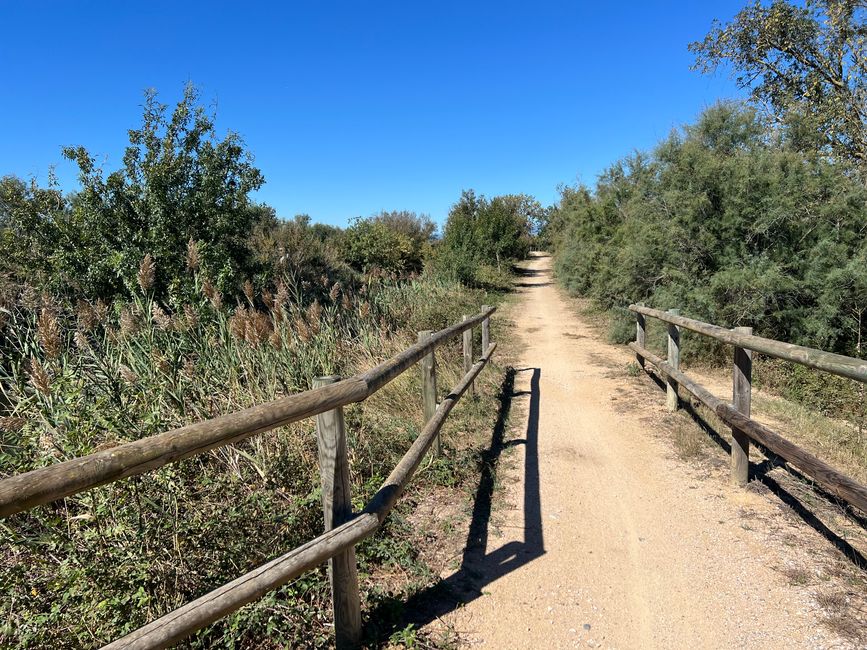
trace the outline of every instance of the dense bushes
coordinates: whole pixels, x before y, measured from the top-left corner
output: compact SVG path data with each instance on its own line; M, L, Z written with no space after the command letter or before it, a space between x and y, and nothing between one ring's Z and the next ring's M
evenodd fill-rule
M422 271L425 259L429 256L433 236L437 226L425 215L419 215L406 211L381 212L370 218L356 219L343 235L343 252L347 262L359 271L369 271L374 268L391 273L417 273Z
M152 92L146 96L142 126L130 131L122 167L106 176L84 147L66 147L63 155L78 164L81 191L65 199L57 189L24 191L20 182L5 178L0 196L0 219L4 227L2 262L33 283L58 292L79 297L108 299L132 295L139 262L145 254L150 254L162 270L156 294L160 300L181 296L192 288L184 284L186 243L191 240L198 243L201 264L221 291L233 291L252 273L249 237L260 213L249 199L249 193L263 185L262 175L252 164L237 135L230 133L220 140L216 135L213 120L196 104L197 94L190 86L171 114Z
M142 127L132 131L121 169L105 176L83 147L65 151L79 165L82 190L65 196L52 180L46 189L10 176L0 181L0 469L2 478L307 389L317 374L352 374L416 342L417 330L441 328L497 298L466 286L430 265L436 224L412 212L384 212L341 229L313 223L305 214L286 221L248 196L264 181L235 134L217 139L211 119L197 106L190 88L172 113L148 94ZM0 626L0 647L91 647L140 626L322 532L313 423L309 420L5 519L0 602L8 615ZM320 568L205 629L188 643L196 647L326 647L330 641L326 574ZM418 374L406 373L370 400L346 410L351 442L353 493L359 504L369 498L419 432ZM386 564L399 564L402 575L414 574L393 596L401 599L425 571L411 527L400 522L400 507L381 531L358 547L365 607L389 596L368 577ZM433 461L424 480L454 485L475 470L474 449L463 436L460 447ZM469 259L506 262L516 254L517 230L503 229L461 244ZM485 431L493 397L482 397L453 418L464 431ZM463 371L456 349L439 356L443 389Z
M555 242L557 275L570 290L592 297L605 309L620 308L639 300L660 308L677 307L690 316L725 326L751 325L761 335L863 357L867 309L867 189L841 165L793 146L786 132L770 128L753 111L734 104L720 104L706 111L695 124L671 135L648 154L638 153L615 164L600 177L594 193L583 187L564 188L559 206L552 214L545 234Z
M538 202L525 195L511 195L499 196L489 200L482 196L478 197L470 190L462 193L460 200L451 208L445 228L443 238L434 258L434 268L445 276L470 284L496 284L503 281L503 273L509 274L511 262L516 259L523 259L530 250L532 224L543 212Z

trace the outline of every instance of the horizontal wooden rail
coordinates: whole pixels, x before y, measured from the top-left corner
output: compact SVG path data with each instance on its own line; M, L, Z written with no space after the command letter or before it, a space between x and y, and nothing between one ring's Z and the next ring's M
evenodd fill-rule
M629 310L639 314L656 318L664 322L679 326L729 344L841 376L867 383L867 361L834 353L734 331L715 325L639 305L634 304L629 306Z
M468 319L436 332L426 342L415 344L394 357L363 373L330 385L286 397L229 414L192 424L91 454L0 480L0 518L102 485L150 471L169 463L178 461L348 404L364 400L421 359L429 352L454 337L488 318L497 308L488 308Z
M489 360L496 348L493 342L483 356L439 405L434 415L363 511L350 521L265 564L227 584L105 646L103 650L151 650L168 647L213 622L249 603L345 550L372 534L385 519L406 487L454 407Z
M767 427L741 413L723 400L717 397L691 379L684 373L674 368L664 360L633 341L628 346L645 360L653 364L666 378L670 378L693 395L728 425L736 428L812 478L830 492L867 513L867 488L849 477L841 473L800 447L782 437Z

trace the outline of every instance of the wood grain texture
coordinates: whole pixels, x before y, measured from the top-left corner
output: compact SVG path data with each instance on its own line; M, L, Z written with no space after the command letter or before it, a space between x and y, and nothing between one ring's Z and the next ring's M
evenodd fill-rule
M437 391L435 351L431 350L420 362L420 366L422 386L423 420L425 424L433 417L437 407ZM418 333L418 339L419 343L426 342L431 336L432 332L429 329ZM438 458L442 453L440 436L437 436L434 446L434 453Z
M324 520L324 530L328 532L350 520L352 516L351 488L344 415L341 407L317 415L316 424L319 464L322 488L322 500ZM357 648L361 642L362 628L359 590L354 546L334 555L329 561L329 578L331 590L335 633L335 645L338 650ZM314 388L334 384L340 377L331 376L314 379Z
M635 313L636 319L636 343L639 347L644 348L646 344L646 325L645 316L641 313L637 312ZM636 362L644 369L644 359L640 354L636 353ZM643 303L638 303L639 306L643 306Z
M640 353L666 377L672 377L685 389L710 409L728 426L735 427L742 431L753 441L763 446L818 482L823 488L854 506L867 513L867 488L783 437L769 428L751 419L711 393L678 370L673 368L664 360L645 349L638 348L634 342L628 346L635 351Z
M720 341L771 356L867 383L867 361L842 355L729 330L718 326L637 305L630 305L629 309L634 312L653 317L705 335Z
M482 321L481 328L481 348L483 353L487 350L490 344L490 318L486 318ZM482 305L482 312L484 312L490 307L487 305Z
M473 365L473 333L472 329L466 329L463 333L463 368L465 373L469 372ZM469 389L471 395L475 395L475 386L472 382ZM463 322L467 322L471 317L465 314L462 318Z
M752 351L739 347L735 347L733 363L733 408L749 418L751 410L751 395ZM732 481L741 486L746 485L749 479L749 437L742 431L732 426L731 467L731 475ZM752 327L741 327L734 330L748 335L752 333Z
M668 363L675 369L679 368L680 352L680 332L677 326L669 323L668 328L667 347ZM667 399L666 404L669 412L675 412L679 408L679 402L676 381L669 377L667 388ZM671 309L668 313L676 316L680 311L676 309Z

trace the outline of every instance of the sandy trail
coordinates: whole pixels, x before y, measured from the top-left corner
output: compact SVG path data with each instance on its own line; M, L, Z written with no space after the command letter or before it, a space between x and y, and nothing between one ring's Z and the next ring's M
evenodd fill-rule
M664 413L664 394L625 409L624 368L631 358L624 349L602 343L576 315L550 281L550 258L537 256L528 263L519 303L513 307L517 358L512 425L504 446L514 448L515 464L504 474L505 490L494 498L510 505L500 509L496 534L485 525L461 573L471 576L478 596L446 616L447 622L472 643L494 648L604 647L609 648L787 648L838 647L818 624L810 603L769 566L769 550L740 525L739 506L754 495L697 476L650 430Z

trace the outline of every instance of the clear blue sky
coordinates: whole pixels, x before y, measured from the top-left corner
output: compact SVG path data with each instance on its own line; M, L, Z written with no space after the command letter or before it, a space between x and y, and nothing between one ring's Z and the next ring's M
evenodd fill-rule
M718 99L739 96L725 73L710 77L688 70L692 60L686 46L707 32L714 17L728 21L747 1L721 2L338 2L49 2L0 0L0 56L3 72L0 100L0 173L44 179L54 163L64 189L75 189L75 170L59 156L61 145L84 145L114 170L119 164L128 129L138 124L144 88L157 88L164 103L176 103L187 80L198 85L206 102L217 102L219 130L231 129L242 134L267 182L256 198L275 206L282 217L308 212L315 220L344 225L348 218L389 208L427 212L441 222L464 187L489 195L526 191L546 204L556 201L558 183L592 182L608 164L637 148L647 148Z

